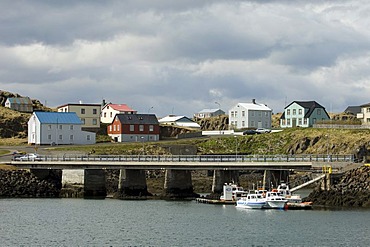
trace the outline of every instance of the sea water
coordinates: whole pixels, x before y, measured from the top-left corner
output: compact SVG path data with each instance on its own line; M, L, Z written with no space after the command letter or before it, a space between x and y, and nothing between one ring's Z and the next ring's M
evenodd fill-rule
M201 204L194 201L180 201L146 200L136 201L109 199L101 200L68 199L0 199L0 246L370 246L370 211L355 209L318 209L297 211L293 210L258 210L238 209L231 205L221 205Z

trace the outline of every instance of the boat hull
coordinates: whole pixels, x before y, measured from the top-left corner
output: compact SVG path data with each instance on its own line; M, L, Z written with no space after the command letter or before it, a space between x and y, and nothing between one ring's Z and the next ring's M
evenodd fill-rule
M236 208L237 206L237 208L254 209L261 209L267 204L264 202L237 202Z
M285 209L287 202L286 200L280 201L276 201L278 200L271 201L267 200L265 206L266 209Z

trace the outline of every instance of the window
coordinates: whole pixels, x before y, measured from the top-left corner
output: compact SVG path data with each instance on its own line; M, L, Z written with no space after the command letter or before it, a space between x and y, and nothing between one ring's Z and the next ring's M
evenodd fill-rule
M304 125L307 125L307 118L304 118Z
M237 121L235 121L235 127L237 127Z
M85 114L85 109L83 107L81 110L81 114Z
M70 140L73 140L74 139L73 135L70 135Z
M302 109L299 109L298 111L300 116L302 113Z
M286 119L282 119L282 123L280 123L284 126L286 121L284 120Z
M231 117L234 117L234 112L232 110L230 114L231 114Z
M287 126L290 126L290 119L287 119Z
M296 115L296 109L293 109L293 115Z
M113 131L116 131L116 125L113 125Z
M48 136L48 140L51 140L52 139L52 135L50 133Z
M59 129L62 130L62 125L59 125Z
M149 132L153 132L154 130L154 126L153 125L149 125Z
M317 123L316 122L316 118L313 118L313 124Z
M242 117L246 116L245 115L245 111L242 111Z
M110 112L110 117L112 117L112 112Z
M62 140L63 138L63 136L61 135L59 135L59 140Z
M251 121L251 127L255 127L255 122L253 121Z
M70 125L70 130L73 130L74 128L74 126L72 125Z
M290 115L290 109L287 109L287 115Z
M370 118L367 118L366 121L367 122L369 123L370 122Z
M103 116L104 114L104 119L106 116L106 112L104 112Z
M87 140L90 141L90 135L87 135Z
M139 125L139 131L142 132L144 131L144 125Z
M83 118L81 118L81 121L84 126L85 123L85 119Z
M132 132L136 129L134 128L135 126L134 125L130 125L130 131Z
M321 109L317 109L317 115L321 115Z
M235 117L237 117L237 111L235 111Z
M120 131L120 125L118 123L117 127L117 131Z
M93 125L97 125L97 119L93 119L92 121Z
M251 111L251 116L254 117L255 113L254 115L254 111Z
M93 114L96 115L97 113L97 109L93 109Z
M109 131L112 131L112 125L109 126Z
M51 130L52 129L52 125L48 125L48 130Z
M258 113L259 118L260 117L262 116L262 112L260 110Z
M366 112L369 113L370 112L370 108L366 108Z
M302 119L300 117L298 120L298 124L301 125L302 125Z
M245 121L242 121L242 127L246 126L245 125Z

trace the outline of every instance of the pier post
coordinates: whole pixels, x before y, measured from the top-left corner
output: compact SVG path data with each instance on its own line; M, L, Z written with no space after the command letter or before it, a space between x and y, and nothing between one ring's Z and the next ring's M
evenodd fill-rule
M233 183L238 184L239 182L239 171L229 170L215 170L214 172L213 179L212 190L212 194L221 194L223 191L223 185L226 183Z
M130 197L135 196L133 197L144 196L151 196L147 189L146 176L145 170L129 169L121 169L120 172L118 189L120 198Z
M88 199L91 198L103 199L107 196L106 186L105 181L106 183L106 175L105 170L99 169L85 169L84 172L84 198Z
M191 198L199 196L193 191L192 179L190 170L174 170L168 169L165 174L164 193L163 197L170 198Z

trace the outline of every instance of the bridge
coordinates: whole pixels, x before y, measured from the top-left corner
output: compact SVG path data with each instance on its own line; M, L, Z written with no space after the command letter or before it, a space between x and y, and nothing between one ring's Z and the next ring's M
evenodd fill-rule
M305 170L317 167L321 168L323 164L346 164L354 162L354 155L256 155L70 155L67 154L63 155L54 155L50 156L46 155L39 155L37 160L32 160L12 161L7 163L23 169L31 168L50 169L141 169L145 170L162 169L197 170L254 170L258 169L285 170Z
M286 181L290 170L306 171L321 170L324 165L333 167L333 170L343 167L354 162L354 155L73 155L65 154L63 155L39 155L36 160L14 160L6 163L22 169L30 169L35 175L45 178L55 171L61 171L69 169L76 170L84 170L84 191L85 197L106 196L105 183L105 170L110 169L120 169L120 174L119 189L120 193L131 196L144 195L148 194L146 183L146 170L165 170L165 179L164 188L167 194L183 197L194 195L193 191L191 173L192 170L214 170L212 191L215 193L221 193L224 182L239 181L239 170L261 170L265 171L264 182L267 186L278 183L282 180ZM55 173L51 175L55 178Z

